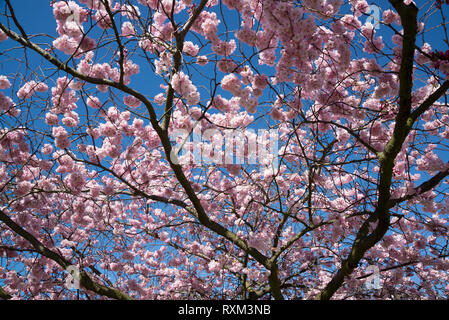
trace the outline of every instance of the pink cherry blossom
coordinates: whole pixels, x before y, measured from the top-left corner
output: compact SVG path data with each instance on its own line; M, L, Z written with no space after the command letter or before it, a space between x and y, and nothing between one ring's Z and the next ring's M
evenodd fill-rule
M191 56L197 56L199 52L199 49L198 45L195 44L190 41L186 41L184 44L183 51L187 54Z
M6 35L7 34L3 32L3 30L0 30L0 41L3 41L7 39L9 37Z
M132 22L127 21L122 24L121 31L122 36L128 37L128 38L136 34L134 27L131 23Z
M123 99L125 105L126 105L132 108L136 108L140 106L141 105L141 101L137 98L133 96L125 96Z
M10 87L11 85L9 81L6 76L1 75L0 78L0 89L6 89Z
M99 99L100 98L96 97L89 96L86 103L87 105L93 108L98 109L102 106L102 104Z

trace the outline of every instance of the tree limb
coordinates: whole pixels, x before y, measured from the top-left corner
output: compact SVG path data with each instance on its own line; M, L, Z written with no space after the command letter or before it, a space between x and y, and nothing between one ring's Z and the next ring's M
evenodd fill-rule
M12 298L12 296L5 291L1 286L0 289L0 300L8 300Z
M30 243L38 253L54 261L65 270L72 264L59 254L47 248L37 239L30 233L17 224L10 218L6 214L3 210L0 210L0 220L8 226L12 230ZM100 295L103 295L113 299L128 300L132 299L131 297L117 289L104 286L92 280L84 270L80 270L80 283L83 287Z

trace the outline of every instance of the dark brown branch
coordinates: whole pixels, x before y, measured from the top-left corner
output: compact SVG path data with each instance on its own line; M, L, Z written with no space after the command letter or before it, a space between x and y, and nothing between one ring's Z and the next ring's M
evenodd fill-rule
M125 60L124 52L124 48L121 41L120 36L120 34L114 21L114 17L108 2L103 0L101 1L105 8L108 15L111 20L111 26L113 30L115 37L115 39L119 48L119 64L120 70L119 83L123 85L124 71L124 58Z
M409 195L404 196L397 199L390 199L388 206L390 208L392 208L401 202L409 200L413 198L431 190L437 186L441 181L449 175L449 169L448 169L444 171L441 171L434 176L428 180L419 185L416 189L415 187L415 192ZM449 166L449 162L447 165Z
M19 23L17 19L12 6L10 2L10 0L6 0L6 3L11 14L11 16L15 24L24 38L27 39L28 39L28 36L21 25Z
M12 298L12 296L5 291L1 286L0 288L0 299L4 300L8 300Z
M435 91L418 107L412 112L410 117L413 121L414 122L415 121L426 111L440 98L444 95L449 88L449 80L447 80Z

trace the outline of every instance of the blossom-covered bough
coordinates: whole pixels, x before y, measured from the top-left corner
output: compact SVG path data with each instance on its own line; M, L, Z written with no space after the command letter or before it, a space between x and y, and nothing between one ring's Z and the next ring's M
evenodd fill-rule
M14 58L0 77L0 294L1 299L102 299L353 299L380 298L435 299L448 297L449 263L448 257L449 200L447 187L449 118L446 93L449 87L449 43L445 18L446 5L439 0L418 8L413 1L390 0L377 19L378 25L365 22L371 11L366 0L202 0L105 0L51 1L52 12L56 22L56 35L45 35L25 28L20 20L19 5L6 0L0 16L1 59ZM196 152L222 160L238 149L243 151L243 161L199 161ZM72 266L79 270L79 290L67 286L67 269ZM217 148L228 131L239 132L231 149ZM261 152L272 137L269 132L277 132L278 153ZM373 275L371 265L379 269L380 286L373 289L364 285ZM256 164L248 161L255 149L260 156ZM250 141L258 140L259 147L251 150Z

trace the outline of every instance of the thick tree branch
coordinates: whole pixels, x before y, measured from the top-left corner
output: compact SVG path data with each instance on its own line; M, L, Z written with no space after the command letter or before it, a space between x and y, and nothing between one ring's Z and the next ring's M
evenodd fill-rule
M278 269L277 263L273 263L273 264L270 271L269 278L269 283L272 295L274 299L279 300L284 300L284 298L281 292L281 282L279 278Z
M5 291L1 286L0 288L0 299L4 300L8 300L12 298L12 296Z

